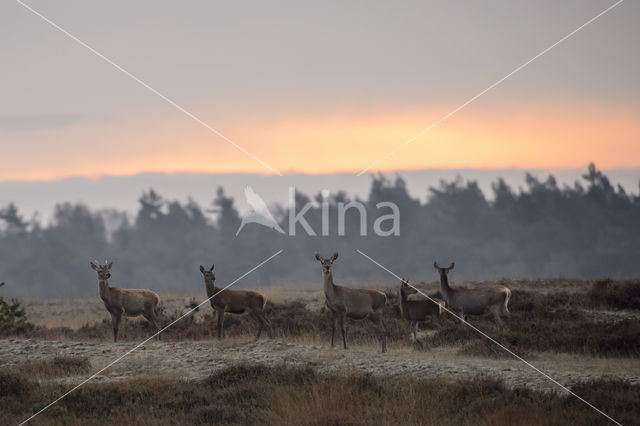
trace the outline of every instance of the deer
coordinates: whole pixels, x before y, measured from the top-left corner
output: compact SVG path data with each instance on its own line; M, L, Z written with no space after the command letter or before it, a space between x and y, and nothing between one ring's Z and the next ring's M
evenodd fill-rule
M331 313L332 319L331 348L334 348L334 339L336 328L339 322L342 333L344 350L347 349L345 317L358 320L367 318L376 324L376 330L382 346L382 353L386 352L386 329L382 317L382 310L388 300L386 294L380 291L367 289L354 289L336 285L333 280L333 274L332 270L334 261L339 257L336 251L330 258L323 258L319 253L315 253L315 258L321 263L326 305Z
M110 271L114 263L105 261L104 265L91 261L89 266L96 271L98 276L99 294L107 310L110 314L112 319L114 342L117 342L119 327L122 316L133 317L142 315L145 319L154 325L158 331L156 338L160 340L160 329L157 312L158 306L160 302L160 298L157 293L147 289L124 289L110 286L108 281L111 276Z
M508 316L510 313L507 306L511 296L511 290L504 286L499 285L491 288L477 289L455 289L450 287L448 278L448 274L456 264L452 262L449 267L441 268L436 261L433 266L438 272L440 277L441 289L442 294L447 306L454 311L463 323L465 319L465 315L481 315L489 311L493 314L499 327L503 327L503 322L501 318L501 314Z
M265 311L265 307L267 300L265 296L260 292L248 290L232 290L215 287L214 263L211 268L207 269L200 265L200 270L204 278L207 295L213 310L217 312L217 331L219 340L223 339L223 322L225 313L229 313L239 315L247 314L259 323L259 328L256 339L260 337L263 330L266 326L270 337L273 338L273 331L270 320L266 316Z
M408 284L408 280L402 278L400 289L400 306L401 316L407 323L409 333L410 335L413 327L413 338L417 341L418 322L423 321L429 317L437 324L438 328L442 328L441 316L445 305L445 301L438 298L432 298L432 300L408 300L409 295L419 292Z

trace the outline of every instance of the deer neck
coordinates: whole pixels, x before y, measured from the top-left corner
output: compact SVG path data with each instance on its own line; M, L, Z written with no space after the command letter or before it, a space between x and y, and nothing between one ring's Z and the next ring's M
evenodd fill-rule
M326 273L328 274L323 273L324 290L327 298L330 299L334 298L335 294L335 285L333 281L333 279L332 272Z
M453 294L453 290L449 285L448 276L445 274L440 274L441 291L445 299L450 299L450 298Z
M103 301L108 301L110 298L110 287L108 281L109 280L99 280L99 290L100 296Z
M207 291L209 297L213 296L217 291L217 288L216 288L213 280L205 279L205 284Z
M401 301L402 304L405 304L407 300L407 296L405 292L401 289L400 291Z

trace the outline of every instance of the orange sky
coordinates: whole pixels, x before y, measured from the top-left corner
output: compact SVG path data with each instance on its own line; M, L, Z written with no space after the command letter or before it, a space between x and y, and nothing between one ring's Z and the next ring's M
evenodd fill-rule
M278 10L266 2L254 2L248 14L245 3L196 2L190 7L128 2L125 8L106 2L60 4L37 0L33 6L79 40L80 44L15 2L0 2L0 16L7 16L0 48L5 55L0 75L0 180L47 180L75 176L126 175L144 172L273 172L223 140L165 101L170 98L281 172L329 173L359 172L479 92L474 101L415 142L374 167L372 171L436 168L583 168L592 160L599 168L640 167L640 89L636 70L640 67L638 51L640 2L625 2L603 15L606 6L597 1L555 2L502 2L498 8L472 1L463 6L444 0L394 7L383 2L326 2Z
M640 119L618 111L567 105L523 109L469 108L452 117L377 166L373 170L437 168L502 168L506 167L539 168L582 167L593 161L601 168L640 166ZM10 135L15 142L0 172L0 180L45 180L72 176L123 175L149 171L178 172L244 172L271 173L260 164L188 118L176 112L164 119L135 117L114 123L106 122L90 123L45 131L15 132ZM447 113L449 107L438 110L386 111L353 114L346 112L299 118L292 117L248 118L244 121L220 123L218 129L280 172L326 173L347 171L358 172ZM36 147L34 139L48 141Z

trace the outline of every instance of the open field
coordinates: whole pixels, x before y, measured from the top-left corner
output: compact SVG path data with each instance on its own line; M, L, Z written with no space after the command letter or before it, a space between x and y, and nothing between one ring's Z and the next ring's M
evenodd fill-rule
M443 330L427 322L421 326L418 341L412 343L398 314L398 287L387 284L388 304L383 314L389 333L389 353L381 353L370 322L348 321L349 350L329 347L330 324L321 289L261 288L271 300L266 310L276 330L276 339L254 339L256 326L248 317L225 316L225 341L215 339L215 323L208 302L193 316L185 318L164 333L162 342L151 341L98 376L72 396L36 419L36 423L140 423L177 424L187 422L334 424L398 423L399 417L409 424L555 424L569 422L580 424L606 424L606 419L518 360L445 316ZM501 280L514 291L510 305L511 315L504 330L498 330L490 317L469 317L472 323L622 423L631 424L640 422L640 282L632 280L600 281L559 280ZM17 422L124 353L155 331L143 320L129 320L122 326L120 342L113 344L109 317L97 296L93 299L61 300L25 300L26 312L37 328L19 335L8 335L0 338L0 398L2 415ZM179 316L192 297L201 302L205 295L162 295L165 324ZM426 294L437 295L437 283L420 283ZM464 283L469 286L490 283Z

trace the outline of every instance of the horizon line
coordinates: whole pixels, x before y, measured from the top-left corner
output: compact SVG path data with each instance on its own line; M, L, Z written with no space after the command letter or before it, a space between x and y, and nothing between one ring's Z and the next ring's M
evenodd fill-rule
M352 174L353 170L347 170L318 173L295 170L288 170L279 175L254 171L222 171L188 170L164 171L142 170L134 173L111 174L107 173L92 175L70 175L48 178L35 178L31 179L25 178L16 178L0 179L0 183L49 183L70 180L84 180L95 181L112 178L127 178L145 175L253 175L267 177L282 177L299 175L314 176L326 176L346 174ZM541 166L528 167L516 166L492 167L476 167L470 166L448 167L400 168L369 171L368 175L401 173L405 172L436 171L521 171L543 171L552 173L566 171L587 170L589 164L582 166L553 166L549 167ZM622 166L600 167L596 164L596 168L601 171L627 170L629 171L640 170L640 164L636 166Z

